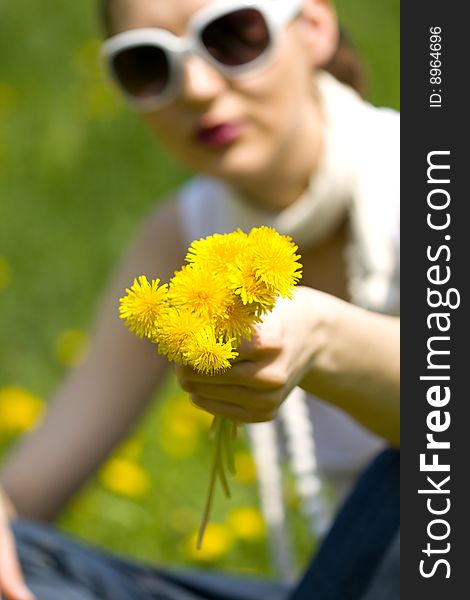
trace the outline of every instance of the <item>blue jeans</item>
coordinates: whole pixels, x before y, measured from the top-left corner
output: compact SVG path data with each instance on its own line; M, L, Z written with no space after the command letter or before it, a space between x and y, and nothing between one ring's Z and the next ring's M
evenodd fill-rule
M144 565L99 551L79 543L47 526L27 521L16 521L13 526L20 559L27 584L38 600L209 600L284 600L288 592L287 586L262 580L229 577L202 571L181 571Z
M384 450L372 463L359 478L351 494L336 517L331 529L297 587L289 598L293 600L398 600L400 595L399 557L400 497L400 455L398 451Z
M46 526L26 521L17 521L12 525L24 574L28 585L39 600L308 600L399 600L398 554L399 502L399 453L388 450L379 456L360 478L357 485L339 513L330 532L296 588L290 588L284 584L256 579L230 577L202 571L181 571L138 564L85 546Z

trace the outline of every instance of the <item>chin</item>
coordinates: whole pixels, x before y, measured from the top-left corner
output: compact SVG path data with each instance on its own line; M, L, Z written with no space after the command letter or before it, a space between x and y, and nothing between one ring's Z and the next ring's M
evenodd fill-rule
M235 185L238 183L249 182L260 177L265 173L269 171L268 167L269 161L265 159L259 149L250 149L242 145L236 146L229 148L224 151L214 155L207 160L202 161L204 165L200 164L197 170L221 179Z

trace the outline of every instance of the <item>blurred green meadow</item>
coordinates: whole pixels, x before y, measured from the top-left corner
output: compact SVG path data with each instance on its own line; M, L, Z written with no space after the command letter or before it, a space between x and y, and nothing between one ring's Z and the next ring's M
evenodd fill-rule
M184 170L171 160L134 116L125 111L105 80L98 61L99 37L94 0L67 3L2 0L0 7L0 454L4 454L24 431L33 426L62 376L79 362L86 349L87 332L93 310L111 268L122 253L140 221L159 199L188 177ZM118 552L156 562L201 565L228 570L275 575L270 565L265 528L260 513L253 465L246 442L240 439L237 449L238 481L233 483L234 498L227 502L219 493L202 553L194 552L194 539L206 492L211 452L207 434L209 419L193 408L173 381L169 381L141 423L61 516L60 527L85 539ZM375 104L399 107L399 0L355 0L336 2L341 19L364 59L369 83L368 96ZM304 562L314 545L297 510L298 500L290 477L286 478L286 493L298 567Z

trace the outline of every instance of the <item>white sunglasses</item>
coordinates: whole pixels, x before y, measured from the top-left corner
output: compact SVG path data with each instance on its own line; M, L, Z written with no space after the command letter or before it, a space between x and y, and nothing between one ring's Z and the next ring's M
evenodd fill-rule
M188 25L188 33L183 37L178 37L165 29L149 28L134 29L113 36L103 43L103 56L111 75L130 105L139 111L148 112L162 107L176 98L182 89L183 73L183 62L188 55L195 54L201 56L227 78L234 78L263 67L268 64L282 27L299 13L304 0L220 0L210 4L194 14Z

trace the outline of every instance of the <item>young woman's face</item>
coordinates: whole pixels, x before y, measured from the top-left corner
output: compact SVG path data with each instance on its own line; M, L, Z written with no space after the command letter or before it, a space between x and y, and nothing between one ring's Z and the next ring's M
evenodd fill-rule
M315 137L319 137L320 119L313 91L312 60L304 38L301 22L298 18L285 27L278 39L275 55L267 66L238 78L229 79L220 74L214 67L198 56L191 55L185 60L183 87L179 96L168 105L143 117L167 148L181 161L195 171L211 174L233 182L263 174L267 176L282 166L288 156L291 163L299 153L299 160L305 160L306 149L319 146ZM178 36L184 35L190 18L199 10L214 0L112 0L113 33L144 27L163 28Z

